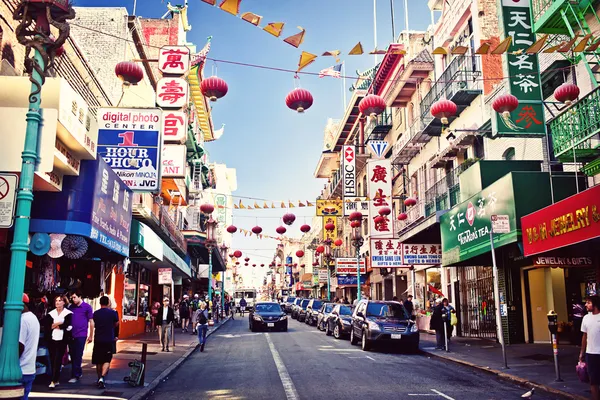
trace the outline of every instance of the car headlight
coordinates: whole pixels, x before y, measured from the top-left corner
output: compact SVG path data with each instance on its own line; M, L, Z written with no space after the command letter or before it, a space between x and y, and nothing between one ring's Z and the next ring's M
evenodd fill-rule
M350 321L346 320L342 320L342 323L345 325L350 325Z
M282 320L287 320L287 316L285 315L284 315L279 319Z
M254 320L258 321L262 321L262 319L259 315L255 314L254 313L253 318Z
M419 330L418 326L416 325L418 324L413 323L410 328L410 331L413 332L418 332Z
M372 321L367 321L368 326L370 330L378 331L379 329L379 325L376 323Z

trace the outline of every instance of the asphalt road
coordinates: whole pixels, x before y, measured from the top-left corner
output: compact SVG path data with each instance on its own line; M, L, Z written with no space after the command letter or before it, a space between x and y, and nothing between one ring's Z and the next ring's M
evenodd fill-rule
M159 400L178 399L236 400L247 399L318 400L383 399L443 399L447 400L490 399L519 399L528 389L495 379L493 376L441 360L417 354L387 353L381 350L364 352L357 346L352 346L348 340L337 340L309 326L290 319L288 332L251 333L248 329L248 321L246 317L229 322L209 338L204 352L196 351L168 379L163 382L149 398ZM535 393L534 399L538 400L554 398L541 393Z

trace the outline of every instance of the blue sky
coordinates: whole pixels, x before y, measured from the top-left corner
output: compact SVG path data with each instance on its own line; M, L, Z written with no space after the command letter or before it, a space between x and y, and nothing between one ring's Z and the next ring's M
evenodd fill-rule
M310 91L314 98L314 105L302 115L286 108L285 97L294 87L293 74L221 63L216 63L217 74L228 82L229 94L213 105L213 120L216 128L226 123L224 136L218 141L207 145L211 160L224 163L237 169L238 187L236 195L272 200L315 200L325 182L316 180L313 174L323 146L323 130L328 118L341 118L343 111L341 80L314 76L301 76L300 85ZM302 50L319 55L328 50L341 49L347 76L356 76L355 70L363 71L374 65L374 56L344 56L359 40L367 53L374 48L373 27L373 0L242 0L240 9L264 16L261 25L271 22L286 22L281 38L276 38L236 17L199 0L189 0L189 21L192 26L187 38L201 49L208 35L213 36L210 58L290 69L296 68ZM235 210L234 222L237 226L249 229L258 223L266 234L274 235L284 210L254 211ZM237 234L233 243L258 263L271 261L276 241L245 238ZM390 0L377 0L378 48L385 49L392 39L390 11ZM425 0L408 0L410 30L424 30L431 21ZM138 0L136 15L160 18L166 11L166 4L158 0ZM76 6L126 6L131 13L134 0L76 0ZM299 226L305 219L309 222L315 208L296 208L292 210L300 219L287 231L299 237ZM305 41L298 50L281 40L298 32L297 25L306 29ZM404 27L404 0L394 0L396 36ZM334 57L320 57L304 71L317 72L334 64ZM205 75L210 75L214 64L210 61L205 68ZM346 79L347 88L354 80Z

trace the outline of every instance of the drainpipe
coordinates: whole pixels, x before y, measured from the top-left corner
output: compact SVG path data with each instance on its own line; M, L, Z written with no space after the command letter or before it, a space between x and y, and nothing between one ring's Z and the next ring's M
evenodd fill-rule
M359 117L360 132L359 139L359 154L365 154L365 147L364 128L364 118Z

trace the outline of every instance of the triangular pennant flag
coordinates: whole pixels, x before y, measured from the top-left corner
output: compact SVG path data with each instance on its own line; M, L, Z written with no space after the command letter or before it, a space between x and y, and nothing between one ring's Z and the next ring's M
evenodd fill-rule
M530 54L535 54L539 53L545 44L548 38L548 35L544 35L539 39L530 47L525 51L525 53Z
M233 15L237 16L239 12L239 8L241 1L242 0L223 0L218 7L222 9L222 10L232 14Z
M216 4L216 0L201 0L204 2L213 6Z
M286 206L284 202L281 203L281 208L286 208Z
M271 22L273 23L269 23L262 29L265 31L278 38L281 34L285 23L281 22Z
M450 52L454 55L465 55L468 51L469 50L468 47L464 46L457 46Z
M242 19L256 26L258 26L262 20L262 16L260 16L251 12L246 12L242 14L241 19Z
M395 55L402 55L406 54L406 51L402 49L396 48L395 48L390 51L390 54Z
M579 43L578 45L573 48L573 52L583 52L587 46L588 43L592 36L591 34L586 34Z
M489 42L484 42L475 53L476 54L481 55L485 55L489 52L491 45Z
M302 30L301 31L301 32L288 37L284 39L284 43L285 42L291 45L296 48L298 48L302 43L304 39L305 31L306 30L299 26L298 29Z
M569 52L571 48L574 44L576 42L577 38L574 38L567 42L564 42L563 46L560 48L558 50L559 53L564 53Z
M307 202L307 206L309 207L314 206L314 204L308 201Z
M437 47L437 48L433 50L432 54L437 55L446 55L448 54L447 50L442 47Z
M276 207L272 201L271 207L272 209L275 208L276 208Z
M252 210L253 209L252 206L247 206L247 207L248 210Z
M264 201L263 208L265 209L269 208L268 204L265 202Z
M369 53L369 54L374 55L382 55L388 53L384 50L378 50L376 47L374 50Z
M300 201L298 207L306 207L304 206L306 205L301 202Z
M513 37L509 36L501 42L494 50L492 50L491 54L497 55L506 53L510 47L512 42L512 38Z
M316 55L303 51L300 57L298 68L296 72L300 71L309 65L314 62L317 57Z
M246 236L247 236L249 232L247 231L243 234Z
M239 209L239 208L235 203L234 205L234 209Z
M332 56L337 58L340 55L341 51L339 50L333 50L331 51L326 51L321 55L324 56Z
M553 46L542 51L544 52L541 53L553 53L555 52L564 45L565 42L563 42L558 45L554 46Z
M593 52L597 50L600 45L600 40L597 41L588 47L585 51L588 52Z
M350 51L348 54L351 55L361 55L364 53L363 48L361 42L358 42Z
M262 233L260 236L260 239L264 238L263 237Z
M239 208L242 209L246 209L246 206L243 205L241 199L239 203Z
M261 209L261 208L257 203L255 200L254 208L257 209Z
M295 207L293 203L290 201L289 202L289 208L294 208Z

